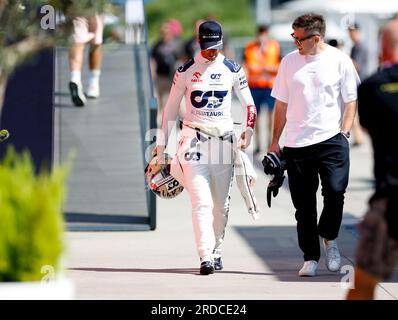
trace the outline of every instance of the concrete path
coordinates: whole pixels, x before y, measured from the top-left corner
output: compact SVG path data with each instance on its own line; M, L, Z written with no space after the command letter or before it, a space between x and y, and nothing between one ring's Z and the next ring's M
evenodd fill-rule
M69 230L129 230L138 228L147 229L148 216L143 172L144 168L141 150L141 140L137 91L141 89L134 78L136 71L132 46L127 45L113 46L106 45L103 50L103 65L101 77L101 96L97 99L88 99L85 107L76 107L72 104L68 87L70 76L66 48L57 49L56 64L55 122L56 134L55 140L56 160L65 161L71 152L76 151L76 157L73 163L73 169L69 179L69 194L65 209L65 213ZM89 74L86 51L82 74L84 88L87 88Z
M223 260L225 269L211 276L202 276L198 274L199 260L196 254L192 229L190 202L186 191L173 200L157 200L158 216L158 225L156 230L151 232L125 232L103 233L75 232L67 234L68 246L67 266L69 275L76 283L76 299L237 299L270 300L295 299L304 300L343 299L346 293L345 285L354 261L354 255L357 238L356 224L365 212L367 199L372 192L372 169L371 148L368 139L365 145L351 149L351 167L350 182L346 197L344 216L339 238L339 244L343 258L342 262L344 273L334 273L327 271L323 252L321 257L318 276L311 278L298 278L297 273L302 264L302 252L298 249L294 213L286 183L273 203L271 210L266 205L265 190L269 180L262 172L260 165L262 156L255 160L259 177L256 188L257 196L261 209L261 218L253 222L247 213L239 192L235 185L232 194L231 211L225 239ZM398 299L398 272L390 281L380 284L377 291L377 299ZM239 120L243 116L239 107L234 105L234 116Z

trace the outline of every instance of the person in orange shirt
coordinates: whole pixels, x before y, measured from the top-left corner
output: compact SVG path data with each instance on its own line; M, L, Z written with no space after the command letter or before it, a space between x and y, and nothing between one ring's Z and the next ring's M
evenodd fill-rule
M247 44L244 51L244 67L248 78L248 82L254 101L257 111L257 115L259 115L262 105L266 104L268 113L268 146L270 143L272 128L272 117L275 99L270 94L278 69L280 61L280 46L278 41L270 39L268 33L268 26L264 25L259 25L257 32L257 39ZM259 126L257 121L256 124L255 133L255 153L259 153L260 151Z

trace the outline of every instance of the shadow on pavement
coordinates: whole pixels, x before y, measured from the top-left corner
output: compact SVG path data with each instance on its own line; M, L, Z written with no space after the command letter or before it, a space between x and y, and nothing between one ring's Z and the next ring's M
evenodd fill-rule
M325 255L321 245L321 258L320 258L316 277L299 277L297 274L303 263L302 253L298 245L296 226L270 226L268 227L236 227L238 234L250 245L253 250L263 261L272 274L277 277L279 281L288 281L333 282L338 282L346 273L332 272L326 269L325 260ZM341 228L338 242L342 258L342 265L353 265L353 257L357 239L353 233L346 231L344 224ZM351 230L354 227L350 226Z
M56 108L68 108L72 109L74 108L78 109L80 107L76 107L70 104L64 103L55 103L54 106Z
M70 93L66 91L56 91L55 93L54 91L54 96L59 97L63 97L70 98Z
M158 269L136 268L68 268L68 270L73 271L97 272L108 272L121 273L125 272L132 273L169 273L186 274L199 275L199 268L176 268ZM251 275L255 276L260 275L273 275L269 273L248 272L240 271L231 271L227 270L225 271L217 271L214 273L229 274L234 274Z
M64 214L66 222L82 222L82 223L86 222L105 223L131 223L129 224L144 223L142 224L148 223L148 217L132 216L124 215L104 214L84 213L66 212Z

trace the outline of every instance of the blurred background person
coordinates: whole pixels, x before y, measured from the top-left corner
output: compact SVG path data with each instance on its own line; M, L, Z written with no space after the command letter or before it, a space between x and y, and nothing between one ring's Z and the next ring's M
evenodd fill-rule
M247 44L244 50L244 67L248 78L248 82L254 101L257 110L257 114L259 117L261 109L264 105L267 109L267 147L271 141L272 124L273 116L273 111L275 100L271 95L271 91L273 86L280 62L280 46L278 42L269 38L268 30L268 26L262 25L257 28L257 39ZM259 121L257 121L255 131L255 141L254 152L257 153L261 152L259 130Z
M353 61L355 67L361 80L364 80L367 74L368 58L368 51L365 45L361 39L361 35L360 26L356 23L352 24L354 25L349 26L348 30L351 41L352 39L353 45L350 52L350 56Z
M176 38L181 38L183 34L183 29L181 24L178 20L173 18L168 21L169 27L170 25L171 30Z
M155 83L158 101L158 125L160 122L165 102L170 89L174 74L181 55L181 42L176 38L175 31L169 21L163 23L160 28L160 37L151 50L151 64L152 78Z
M374 299L375 287L378 283L391 277L398 258L398 145L396 139L396 130L398 123L398 20L388 23L382 34L381 44L383 69L363 82L359 88L359 104L358 109L362 126L367 129L372 141L374 156L374 173L376 180L376 189L369 201L369 208L359 228L360 236L356 252L354 288L348 292L347 299Z
M348 30L350 38L353 43L350 53L351 58L357 71L361 81L363 81L366 76L368 64L368 52L366 47L361 40L361 34L359 25L355 22L353 25L349 26ZM363 142L363 132L360 125L358 114L355 118L352 130L354 138L353 146L360 146Z
M70 76L69 88L72 100L75 106L84 106L86 103L86 98L83 89L81 77L85 44L90 43L89 54L89 65L90 73L87 92L87 98L98 98L100 94L100 78L102 62L102 52L103 32L104 26L103 17L99 15L89 17L77 17L73 22L74 26L73 39L74 44L72 46L69 50L69 63L71 75Z
M184 49L184 56L183 58L184 62L194 57L201 51L200 48L197 36L200 24L201 24L206 21L203 19L199 19L195 21L194 26L194 35L189 39L185 42Z
M176 43L179 49L179 57L178 57L181 61L181 63L178 63L178 65L183 63L182 56L183 52L184 42L182 38L183 34L183 28L180 21L176 19L172 18L174 19L167 20L169 21L167 22L174 36L174 40Z

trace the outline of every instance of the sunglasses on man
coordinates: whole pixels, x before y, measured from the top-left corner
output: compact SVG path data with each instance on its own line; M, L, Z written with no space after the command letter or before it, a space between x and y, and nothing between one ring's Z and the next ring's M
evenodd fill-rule
M320 34L311 34L306 36L302 38L299 38L294 35L294 33L291 33L292 38L301 46L302 44L302 42L315 36L320 36Z

